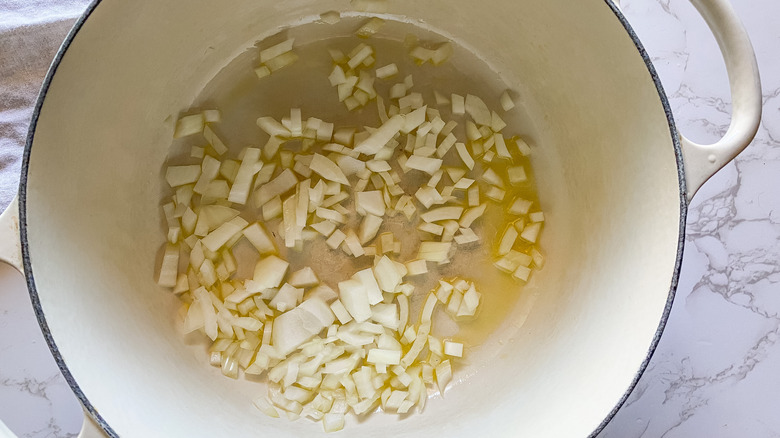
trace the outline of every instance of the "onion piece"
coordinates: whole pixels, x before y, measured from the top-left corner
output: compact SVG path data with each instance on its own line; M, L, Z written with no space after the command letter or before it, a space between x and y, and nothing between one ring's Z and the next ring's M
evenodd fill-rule
M356 192L355 199L355 204L357 212L361 214L371 214L378 217L384 217L386 210L386 208L382 192L377 190L373 191Z
M339 282L338 285L340 299L344 306L353 318L358 322L363 322L368 320L371 316L371 311L367 293L366 287L363 283L356 279L351 279L345 281Z
M373 48L370 46L361 43L353 50L352 54L346 64L351 68L349 69L354 69L373 54Z
M308 312L297 307L289 311L283 313L279 316L275 318L272 336L273 346L278 353L285 356L293 351L316 334L306 328L307 325L311 325L316 318Z
M336 249L343 243L346 238L346 234L344 234L341 230L337 229L331 235L326 241L326 243L331 249Z
M529 242L535 243L538 237L539 233L541 229L541 222L536 222L526 225L526 226L520 235L520 237Z
M499 157L504 158L511 158L511 155L508 149L504 138L501 133L497 133L493 135L494 142L495 140L496 151Z
M490 129L495 132L499 132L504 129L507 125L495 111L491 111L491 118Z
M532 248L531 251L531 256L533 260L534 265L539 269L543 268L544 262L544 257L540 251L536 248Z
M290 169L285 169L275 178L266 184L260 187L255 193L256 201L257 205L263 205L271 199L284 194L293 188L298 184L298 179Z
M426 260L416 259L406 262L405 265L407 269L407 276L414 276L424 274L428 272Z
M179 138L199 133L203 131L205 121L202 113L190 115L181 117L177 122L173 137L175 138Z
M159 271L157 283L161 286L166 287L175 287L177 283L179 258L180 251L178 245L167 244L166 246Z
M437 172L440 168L443 162L441 159L423 157L417 155L413 155L409 157L406 163L406 167L413 169L422 171L432 175Z
M289 263L274 255L270 255L258 261L255 267L253 278L252 280L256 283L256 287L261 290L279 287L286 274L289 264Z
M483 215L488 205L484 203L478 206L470 208L466 210L461 217L459 223L460 227L466 228L470 228L474 221Z
M531 154L531 149L527 143L521 138L519 137L515 137L514 140L515 143L517 148L522 156L527 156Z
M240 233L248 224L242 217L236 217L231 220L221 225L202 239L202 244L212 252L216 252L232 238L238 233Z
M443 360L435 369L435 375L437 384L440 392L443 397L445 388L449 384L452 379L452 372L451 365L449 360Z
M247 148L244 153L244 157L239 168L229 194L228 201L239 204L245 204L252 186L252 180L254 176L262 167L263 163L259 161L261 152L258 148Z
M296 62L299 58L297 54L293 51L289 51L267 61L265 64L272 73L280 69L290 65Z
M419 248L417 258L435 262L442 262L449 259L448 258L449 251L451 247L451 243L447 242L422 242Z
M437 66L449 59L453 52L452 46L449 42L445 42L441 44L434 50L430 60L433 65Z
M482 180L489 184L500 188L504 188L504 182L502 178L491 168L487 168L480 176Z
M401 350L386 350L377 348L369 349L366 360L368 363L377 364L379 363L387 365L399 365L401 358Z
M447 220L455 220L460 219L464 211L463 207L448 206L450 207L441 207L430 210L420 215L421 219L426 222L437 222Z
M464 245L475 242L479 241L479 236L475 234L475 232L470 228L460 228L459 231L461 233L455 236L454 237L455 242L460 245Z
M412 111L405 116L404 123L403 127L401 128L401 132L407 134L416 129L425 122L427 106L423 106L419 108ZM426 135L422 134L418 133L418 135Z
M270 75L271 74L271 70L266 66L265 65L261 65L254 70L258 79L262 79Z
M532 272L530 268L523 266L518 266L517 268L512 274L513 277L524 282L527 282L530 276L531 272Z
M465 112L471 116L474 121L478 124L487 126L491 126L491 113L486 104L478 97L467 93L465 100Z
M491 186L485 193L485 196L497 202L501 202L504 199L506 192L505 190L495 186Z
M218 155L223 155L228 149L224 144L221 139L217 136L209 126L205 126L203 129L203 133L204 137Z
M305 267L301 269L292 273L288 281L289 284L295 287L305 288L315 286L319 284L319 280L314 272L311 267Z
M463 162L468 168L469 170L473 170L475 163L473 159L466 148L465 144L460 142L456 142L455 146L459 156Z
M510 223L505 230L500 241L498 250L498 254L502 256L508 254L514 245L517 238L519 234L516 228Z
M424 348L427 342L427 338L430 331L430 324L426 324L421 326L417 333L417 335L409 350L402 358L400 364L405 367L409 367L413 363Z
M399 106L402 111L408 109L416 109L420 108L424 106L424 100L421 93L416 92L412 92L404 96L399 99ZM412 87L407 86L407 90Z
M341 324L346 324L353 319L351 315L347 310L341 301L337 299L330 305L330 309L335 315L338 320Z
M340 20L340 13L337 11L330 11L320 14L320 18L324 23L329 24L335 24L339 22Z
M356 257L360 257L366 254L363 249L359 239L355 232L351 229L347 229L344 245L349 249L350 254Z
M512 273L520 266L529 266L532 261L532 257L514 250L510 250L510 252L506 255L494 263L497 268L507 273Z
M370 267L354 273L353 278L361 283L365 288L368 301L371 306L375 305L379 303L383 300L382 292L375 276L374 272Z
M431 223L425 223L418 225L417 230L424 232L429 233L436 236L441 236L444 231L444 227L443 226Z
M272 137L283 137L288 138L291 136L291 132L285 127L280 123L271 117L259 117L256 122L259 127L268 134Z
M392 63L387 65L380 68L376 69L375 74L377 78L381 79L385 79L396 75L399 71L397 65L394 63Z
M382 149L395 135L399 133L405 122L405 116L397 115L392 117L371 134L364 140L355 146L354 151L368 155L374 155Z
M514 108L515 104L510 95L508 90L504 91L500 97L500 102L501 106L504 111L508 111Z
M515 166L507 168L510 184L516 185L527 181L527 176L525 170L523 166Z
M260 51L260 62L264 63L283 54L292 50L293 49L294 38L289 39L275 45Z
M533 203L532 201L521 198L516 198L513 202L508 211L510 214L519 215L523 215L528 214Z
M311 225L309 226L327 238L335 231L337 224L329 220L325 220Z
M379 286L384 292L394 292L397 286L401 283L403 276L398 270L392 260L390 260L386 255L381 257L373 269L374 275Z

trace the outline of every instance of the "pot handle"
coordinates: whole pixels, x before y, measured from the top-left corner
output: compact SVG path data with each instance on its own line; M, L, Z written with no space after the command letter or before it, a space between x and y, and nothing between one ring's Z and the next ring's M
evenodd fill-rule
M4 262L10 265L23 274L23 267L20 237L19 224L18 196L16 196L8 207L0 216L0 262Z
M688 203L702 185L714 174L746 148L756 135L760 122L762 110L762 99L761 86L757 63L753 47L745 29L728 0L690 0L705 20L717 40L726 64L732 97L732 119L726 134L717 142L711 145L698 144L681 135L682 152L685 168Z
M19 219L18 196L16 196L8 207L0 216L0 262L5 262L23 274L23 268L21 247L19 225ZM80 432L77 438L104 438L105 435L100 427L95 422L86 410L84 412L84 421ZM0 420L0 438L16 438L15 434Z
M80 432L77 438L105 438L106 436L101 427L97 424L89 413L84 409L84 421Z

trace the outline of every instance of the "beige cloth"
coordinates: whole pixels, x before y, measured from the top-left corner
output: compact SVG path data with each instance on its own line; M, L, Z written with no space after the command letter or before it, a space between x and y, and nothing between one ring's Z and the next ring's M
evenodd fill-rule
M4 210L18 190L21 161L29 124L38 93L52 60L65 37L75 21L89 4L89 0L0 0L0 211Z

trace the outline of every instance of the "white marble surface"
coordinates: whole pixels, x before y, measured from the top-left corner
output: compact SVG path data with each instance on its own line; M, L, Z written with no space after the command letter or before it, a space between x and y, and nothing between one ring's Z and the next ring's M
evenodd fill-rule
M780 127L780 25L780 3L776 0L732 0L746 25L755 46L762 75L764 94L764 121L755 142L731 164L709 181L694 199L688 220L685 256L676 300L666 331L648 369L622 409L601 434L603 438L663 437L667 438L780 437L780 349ZM680 130L695 141L712 142L725 132L730 119L730 100L725 71L714 39L692 6L685 0L623 0L623 9L654 60L670 100ZM0 418L22 437L69 437L77 435L82 420L80 407L58 371L37 326L21 275L0 265Z

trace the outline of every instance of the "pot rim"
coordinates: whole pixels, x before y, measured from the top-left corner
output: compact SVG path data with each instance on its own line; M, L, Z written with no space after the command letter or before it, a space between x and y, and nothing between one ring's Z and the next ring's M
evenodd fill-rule
M90 402L74 378L60 353L44 315L34 278L27 235L27 184L31 151L40 112L52 80L67 50L80 30L102 0L93 0L73 25L56 54L43 82L33 111L23 154L19 191L20 234L23 264L26 281L34 312L48 346L63 376L85 410L108 436L114 438L119 436ZM623 26L637 49L657 90L660 101L664 110L672 139L677 166L680 202L680 211L678 241L675 262L666 303L659 323L646 356L626 390L610 412L588 437L595 438L616 415L638 383L656 350L668 320L678 285L685 241L685 228L688 209L686 198L687 191L680 138L668 99L656 70L647 52L623 13L612 0L602 0Z

